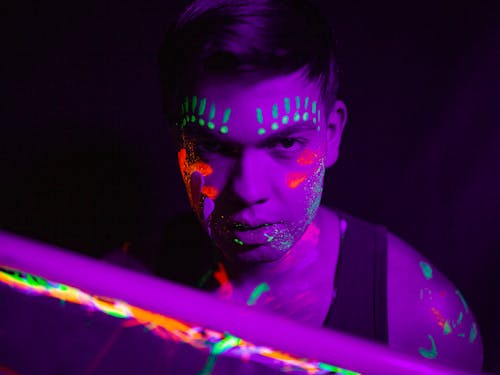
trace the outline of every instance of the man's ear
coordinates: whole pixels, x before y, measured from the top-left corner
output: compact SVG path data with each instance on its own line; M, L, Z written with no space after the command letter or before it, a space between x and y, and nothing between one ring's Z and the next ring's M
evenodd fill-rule
M341 142L343 132L345 125L347 121L347 109L345 104L342 100L337 100L334 105L331 111L327 120L326 126L327 136L327 150L326 166L327 168L333 165L337 161L339 154L339 150Z

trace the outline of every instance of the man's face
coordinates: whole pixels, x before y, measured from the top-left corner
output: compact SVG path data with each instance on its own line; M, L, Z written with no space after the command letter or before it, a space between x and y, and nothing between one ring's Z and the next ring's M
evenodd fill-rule
M270 262L282 258L301 237L314 218L320 203L325 169L329 150L328 129L318 87L296 73L262 81L250 86L226 79L213 79L204 81L193 96L188 97L182 107L184 119L180 125L182 137L179 161L192 206L202 218L203 205L199 205L196 189L201 189L202 200L208 196L216 205L207 222L209 232L214 242L229 260L246 263ZM203 186L192 181L192 173L198 171L204 176Z

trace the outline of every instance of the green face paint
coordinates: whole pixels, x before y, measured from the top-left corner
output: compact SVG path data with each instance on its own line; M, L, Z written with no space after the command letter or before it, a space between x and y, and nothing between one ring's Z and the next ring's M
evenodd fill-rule
M257 108L256 111L257 120L259 124L263 124L263 115L262 110L261 108Z
M429 340L430 340L432 345L431 349L419 348L419 352L424 358L431 359L435 359L437 356L438 355L437 350L434 339L433 338L431 335L428 335Z
M276 104L274 104L272 108L272 113L273 119L278 119L278 105Z
M225 110L223 120L223 124L227 124L228 120L229 121L231 113L231 109L229 108Z
M289 114L290 112L290 100L289 98L285 98L284 101L285 110L286 114Z
M198 112L199 116L203 116L206 108L206 98L204 98L200 101L200 105L199 110Z

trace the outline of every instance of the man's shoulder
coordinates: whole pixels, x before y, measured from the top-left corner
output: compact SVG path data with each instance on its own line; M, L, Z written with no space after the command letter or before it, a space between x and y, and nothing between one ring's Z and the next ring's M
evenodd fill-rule
M472 313L464 297L460 292L431 262L418 252L410 245L389 231L387 235L388 263L387 287L389 331L389 345L394 349L398 350L425 358L471 370L480 370L482 362L482 344L478 326Z

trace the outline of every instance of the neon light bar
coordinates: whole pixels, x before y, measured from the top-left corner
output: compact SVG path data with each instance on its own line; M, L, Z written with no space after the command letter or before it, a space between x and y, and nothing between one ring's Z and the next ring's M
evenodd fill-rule
M175 332L176 338L192 344L209 347L213 360L220 353L244 356L250 352L303 369L309 374L320 374L326 371L349 374L361 373L365 374L450 375L460 375L464 372L430 364L422 360L390 351L386 347L337 332L302 325L293 321L220 301L205 293L79 255L4 232L0 232L0 266L15 271L1 272L0 282L6 283L17 288L27 288L38 293L73 302L87 305L118 318L127 318L138 324L144 324L154 332ZM209 335L200 340L200 331ZM303 361L298 358L312 358L312 362ZM334 363L339 367L327 365ZM202 310L196 306L204 306Z

